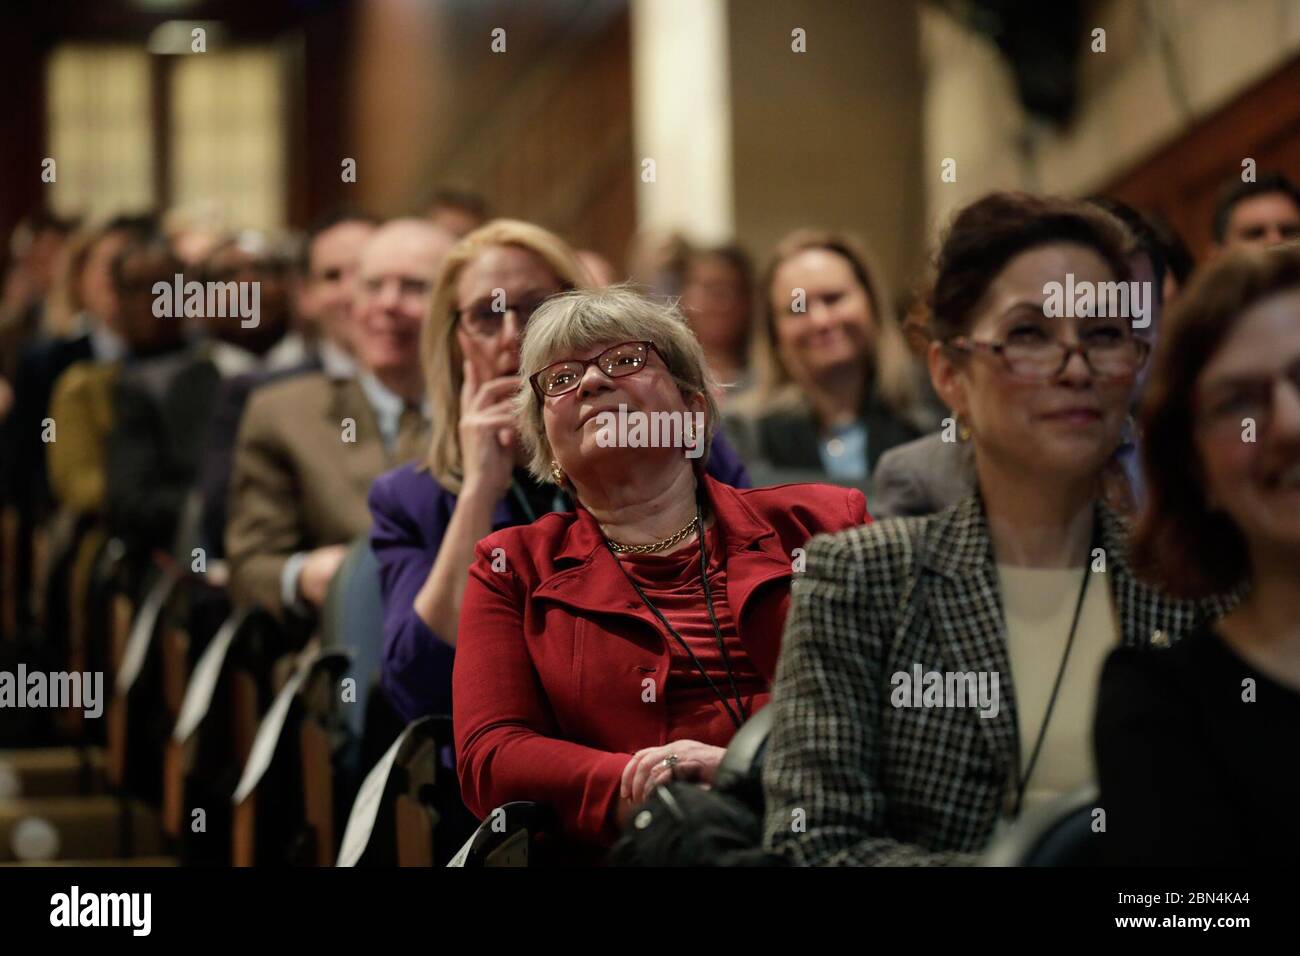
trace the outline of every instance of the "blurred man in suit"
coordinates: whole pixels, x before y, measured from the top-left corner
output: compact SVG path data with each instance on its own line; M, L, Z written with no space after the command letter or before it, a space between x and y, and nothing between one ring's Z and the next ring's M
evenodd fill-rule
M432 195L426 205L426 218L458 239L484 224L489 217L487 200L482 196L469 190L455 188L441 188Z
M304 331L313 342L316 368L350 374L355 371L351 329L356 288L356 277L363 249L372 237L378 224L373 218L353 212L336 212L320 220L309 229L305 239L295 284L296 309Z
M289 295L286 258L264 236L247 234L216 247L196 277L208 283L236 283L241 298L257 290L258 311L251 323L238 315L209 314L213 302L205 304L203 321L209 336L206 340L156 357L130 361L114 386L112 396L114 423L109 443L106 507L111 530L144 556L154 549L170 550L188 497L195 487L202 450L220 383L238 375L259 372L302 363L301 343L289 339ZM180 327L182 318L154 319Z
M421 455L427 436L418 341L438 267L453 241L452 235L426 221L406 219L389 222L377 229L362 252L352 336L358 373L349 377L323 370L262 387L251 396L238 436L230 494L226 543L234 599L261 605L273 613L309 616L321 603L350 541L370 527L365 495L374 478L403 461Z
M289 369L241 375L223 382L217 396L200 466L200 490L202 498L201 541L210 558L223 558L229 485L238 430L250 395L259 387L304 373L322 371L343 380L356 374L351 331L357 272L363 248L375 232L376 221L357 213L336 212L318 221L307 231L293 284L298 323L309 344L305 361Z
M1213 222L1214 250L1216 254L1233 248L1275 245L1300 238L1300 189L1281 173L1263 173L1252 182L1243 182L1234 178L1224 187L1216 205Z
M8 466L5 482L12 491L12 500L33 523L39 523L51 508L46 456L56 450L42 441L42 421L49 415L66 420L68 415L53 415L51 402L55 387L69 369L82 364L73 380L101 378L108 374L108 366L122 359L127 347L117 327L117 305L111 264L131 240L149 236L155 225L147 216L119 216L97 229L85 231L73 241L52 298L69 314L59 337L37 341L23 351L14 385L13 417L4 425L1 456ZM67 503L58 494L58 504Z

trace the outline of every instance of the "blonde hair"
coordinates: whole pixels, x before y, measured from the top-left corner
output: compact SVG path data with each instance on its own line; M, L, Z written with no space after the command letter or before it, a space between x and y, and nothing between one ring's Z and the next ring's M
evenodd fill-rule
M520 375L525 379L514 401L520 435L529 456L528 468L537 481L554 483L551 446L546 435L541 400L527 379L553 362L589 352L595 346L611 342L651 341L684 395L701 393L706 402L702 454L696 461L697 468L705 465L719 413L715 399L717 384L707 364L704 351L676 304L656 301L637 293L629 285L621 284L602 289L574 291L549 299L534 315L525 332L520 359Z
M772 407L798 405L802 400L802 387L781 358L776 343L776 313L772 300L772 285L778 269L793 257L807 251L822 250L835 254L847 261L858 283L863 287L872 306L875 333L866 375L886 404L903 418L919 420L921 393L919 388L918 367L908 347L887 289L866 252L848 236L826 231L803 229L790 233L778 243L762 274L759 288L760 302L757 327L751 341L751 364L755 386L737 398L735 405L738 411L756 415Z
M532 252L546 263L563 290L590 287L590 279L571 248L559 237L538 226L518 220L496 219L467 234L450 251L444 260L431 295L430 309L421 333L420 352L426 384L426 393L431 409L431 440L425 463L436 480L454 495L460 493L463 476L458 430L464 359L456 337L456 286L464 269L491 247L514 246Z

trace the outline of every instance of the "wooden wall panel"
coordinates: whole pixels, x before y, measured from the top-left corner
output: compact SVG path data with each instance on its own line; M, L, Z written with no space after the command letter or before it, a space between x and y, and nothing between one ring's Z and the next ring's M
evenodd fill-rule
M1228 178L1241 176L1243 158L1255 158L1258 172L1278 171L1300 181L1300 57L1296 57L1196 124L1134 167L1113 179L1101 192L1162 215L1178 230L1199 260L1205 257L1212 242L1212 214L1218 193Z

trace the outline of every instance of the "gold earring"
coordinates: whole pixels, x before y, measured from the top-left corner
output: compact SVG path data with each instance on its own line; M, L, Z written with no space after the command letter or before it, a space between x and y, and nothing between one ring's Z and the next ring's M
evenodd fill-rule
M553 459L551 474L554 481L557 486L563 486L565 478L565 476L557 461Z
M972 435L971 429L962 419L958 418L957 422L958 428L958 437L963 442L969 441Z

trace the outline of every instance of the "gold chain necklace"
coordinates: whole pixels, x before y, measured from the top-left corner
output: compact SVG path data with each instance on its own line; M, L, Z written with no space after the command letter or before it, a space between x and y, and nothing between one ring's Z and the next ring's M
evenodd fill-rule
M700 517L696 514L687 525L669 537L653 543L637 545L628 545L617 542L606 537L611 549L617 553L634 554L643 554L656 552L668 548L686 538L697 526Z

